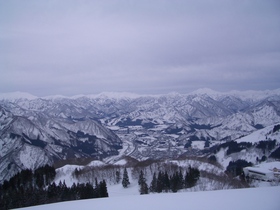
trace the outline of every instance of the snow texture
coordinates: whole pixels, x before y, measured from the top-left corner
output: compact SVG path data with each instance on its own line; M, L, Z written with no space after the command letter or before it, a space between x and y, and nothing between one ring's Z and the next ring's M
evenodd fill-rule
M106 210L110 209L119 210L124 210L129 209L139 210L146 209L144 210L155 209L165 210L178 209L187 209L198 210L213 209L218 210L222 209L233 210L248 210L252 209L257 210L279 210L280 208L279 196L280 192L280 187L266 187L262 188L256 188L232 190L213 191L203 192L186 192L170 194L170 193L143 195L134 195L118 197L113 197L98 199L93 199L78 201L65 202L53 204L30 207L25 209L35 210L38 209L43 210L47 209L58 210L64 209L71 210L84 209L82 210L93 209Z
M237 140L235 141L239 143L241 142L245 142L256 143L260 141L266 141L268 137L268 139L270 139L274 140L274 139L278 141L279 144L280 142L280 132L272 133L273 127L276 125L272 125L256 131L248 135Z

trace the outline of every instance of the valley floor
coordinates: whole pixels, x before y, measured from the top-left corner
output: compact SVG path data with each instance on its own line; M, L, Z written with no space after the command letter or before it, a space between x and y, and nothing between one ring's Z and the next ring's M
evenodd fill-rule
M93 199L58 203L25 208L24 209L36 210L37 209L43 210L47 209L58 210L64 209L71 210L83 209L84 210L91 209L106 210L110 209L119 210L124 210L128 209L141 210L158 209L163 210L180 209L203 210L207 209L224 210L248 210L252 209L257 210L279 210L280 208L279 196L280 192L280 186L275 187L270 187L252 188L232 190L221 190L215 191L193 192L169 193L141 195L115 196L107 198ZM119 192L125 192L123 189Z

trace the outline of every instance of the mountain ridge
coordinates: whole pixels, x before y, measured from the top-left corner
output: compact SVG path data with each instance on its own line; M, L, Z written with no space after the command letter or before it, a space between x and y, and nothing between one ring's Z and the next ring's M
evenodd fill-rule
M0 176L7 178L18 171L27 167L36 167L44 163L52 163L57 160L64 160L70 158L101 158L113 156L118 156L120 149L124 146L125 154L139 160L167 158L177 158L182 155L198 155L201 149L195 149L197 145L203 145L202 150L207 144L211 146L227 141L234 140L247 135L261 128L280 123L280 89L269 92L262 91L255 97L256 92L250 92L249 98L242 96L238 97L233 94L217 93L205 88L189 94L173 93L153 96L149 95L139 97L134 94L100 94L95 97L82 96L67 98L59 96L46 98L42 97L34 98L27 94L22 94L28 98L7 97L4 99L0 97L0 145L1 149L0 160ZM28 151L33 154L33 159L28 159L26 155ZM30 163L23 162L26 157ZM14 95L21 96L18 92Z
M263 97L271 95L276 95L274 94L280 95L280 88L271 90L232 90L225 92L221 91L217 91L209 88L199 88L199 89L186 93L172 92L160 94L141 94L130 92L102 92L95 94L79 94L70 96L62 95L54 95L42 96L40 97L27 92L16 91L14 92L6 92L0 93L0 100L30 99L29 100L41 98L42 99L57 99L62 98L71 99L75 99L83 97L92 98L106 97L109 98L128 98L151 97L159 97L163 96L172 95L176 96L177 95L185 96L190 95L203 95L205 94L213 97L218 96L225 95L229 95L241 97L246 98Z

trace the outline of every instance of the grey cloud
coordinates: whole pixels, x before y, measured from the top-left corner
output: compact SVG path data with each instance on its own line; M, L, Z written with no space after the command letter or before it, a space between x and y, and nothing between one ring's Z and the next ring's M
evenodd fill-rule
M51 1L43 2L27 0L28 1L0 1L0 28L3 32L0 36L0 69L1 73L0 84L1 92L18 90L27 91L38 95L61 94L70 95L82 93L95 93L103 91L129 91L142 93L158 93L174 91L186 92L201 87L210 87L218 90L233 89L269 89L278 88L279 84L275 81L280 79L279 70L280 38L280 4L276 1L179 1L93 1Z

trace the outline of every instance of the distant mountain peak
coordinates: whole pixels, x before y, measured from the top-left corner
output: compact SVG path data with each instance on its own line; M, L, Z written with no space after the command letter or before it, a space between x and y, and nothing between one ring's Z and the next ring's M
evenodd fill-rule
M212 89L208 88L200 88L196 90L191 93L204 94L208 94L219 93L221 92L218 92Z
M247 99L258 100L269 97L269 96L276 95L280 96L280 87L279 89L271 90L258 90L260 91L254 90L238 91L236 90L230 91L228 94L239 97L243 99Z
M95 98L112 98L116 99L125 98L134 98L132 99L138 98L144 96L144 95L137 94L129 92L100 92L102 93L91 95L86 95L86 97Z
M191 95L205 95L209 96L213 98L216 98L225 94L226 93L219 92L209 88L202 88L198 89L188 94Z
M0 93L0 99L12 100L23 99L28 99L30 100L38 98L38 97L26 92L25 92L15 91L17 92L4 93Z

